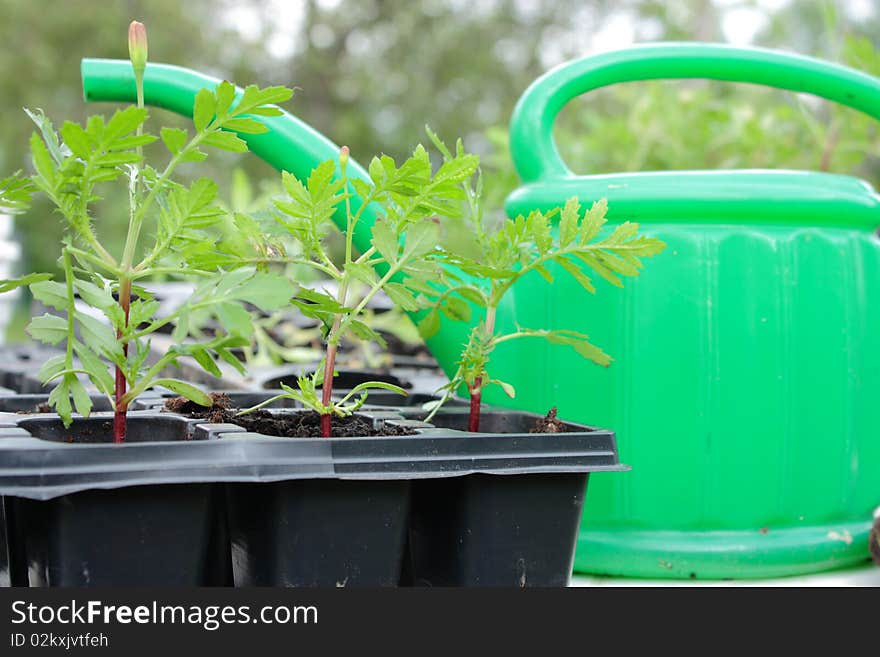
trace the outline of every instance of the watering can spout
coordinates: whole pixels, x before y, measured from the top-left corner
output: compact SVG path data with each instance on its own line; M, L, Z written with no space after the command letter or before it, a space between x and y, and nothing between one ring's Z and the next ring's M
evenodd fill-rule
M248 145L250 151L278 170L288 171L301 180L306 180L312 169L322 162L339 158L340 147L299 119L282 109L282 115L272 117L252 116L268 128L268 132L256 135L238 134ZM164 64L148 63L144 75L144 104L169 110L191 118L196 94L204 87L213 90L220 80L186 68ZM129 60L92 59L82 59L81 72L85 101L136 102L135 77ZM376 215L367 207L355 231L354 244L362 250L369 248L372 223ZM351 158L347 166L348 176L370 182L367 171ZM353 195L351 204L357 209L360 199ZM236 86L238 96L244 91ZM344 227L344 217L337 218Z

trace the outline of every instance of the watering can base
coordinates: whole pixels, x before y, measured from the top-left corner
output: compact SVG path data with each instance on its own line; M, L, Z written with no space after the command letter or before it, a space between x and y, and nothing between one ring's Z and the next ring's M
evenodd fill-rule
M812 574L862 564L871 558L868 549L869 521L814 526L731 531L711 531L629 530L621 528L610 530L580 530L573 572L594 575L662 579L760 579Z

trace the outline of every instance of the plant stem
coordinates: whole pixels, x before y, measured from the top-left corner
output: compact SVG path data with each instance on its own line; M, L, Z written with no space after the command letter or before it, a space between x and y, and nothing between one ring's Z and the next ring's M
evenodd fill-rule
M124 443L126 435L126 419L128 403L124 400L126 393L126 381L125 374L120 365L115 366L115 388L114 443ZM120 281L119 292L119 303L124 312L125 329L128 327L131 296L131 280L127 278ZM122 348L126 360L128 355L128 342L123 342ZM117 341L121 338L124 330L120 328L117 332Z
M481 398L483 375L476 377L473 384L469 386L470 400L470 406L468 424L468 431L475 432L479 431L481 413ZM486 318L484 323L486 334L490 339L494 333L497 307L493 305L488 305L486 313Z
M322 403L325 407L329 405L331 400L333 378L337 348L337 344L328 344L325 361L325 367L322 388ZM330 412L326 412L321 415L320 425L322 437L327 438L331 437L332 433L331 416ZM339 322L338 316L335 325Z
M470 409L468 423L468 432L479 432L480 421L481 389L482 377L478 377L475 381L475 385L470 391Z
M342 323L342 314L336 314L333 325L328 337L324 369L324 374L322 386L322 405L327 408L331 402L334 369L339 340L339 330ZM328 411L321 415L321 432L323 437L328 438L332 436L331 415ZM345 306L349 282L346 277L339 286L338 300L341 306Z

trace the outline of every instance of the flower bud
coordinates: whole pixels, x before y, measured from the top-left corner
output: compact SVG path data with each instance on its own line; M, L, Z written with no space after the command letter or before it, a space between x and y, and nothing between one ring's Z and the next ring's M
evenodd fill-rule
M340 149L339 161L341 167L345 167L348 163L350 154L349 148L346 146L342 146Z
M146 29L144 25L137 21L132 21L129 27L128 38L128 42L130 58L135 73L139 74L143 73L147 62L148 50Z

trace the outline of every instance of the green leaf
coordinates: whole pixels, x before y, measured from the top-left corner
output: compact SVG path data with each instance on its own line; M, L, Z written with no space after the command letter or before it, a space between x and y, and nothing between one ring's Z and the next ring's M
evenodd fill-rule
M148 112L145 108L140 108L133 105L121 110L117 110L106 125L103 131L103 136L105 141L110 142L114 141L120 137L132 132L146 120Z
M225 116L228 112L235 97L235 86L231 83L227 81L222 81L217 86L215 90L216 98L217 102L216 109L217 114Z
M32 273L17 279L4 279L0 280L0 293L5 293L22 286L26 286L43 281L46 281L52 278L52 274L44 273Z
M174 155L178 154L185 145L187 141L188 135L186 131L182 129L163 127L160 132L161 139L169 151Z
M180 156L180 162L201 162L205 160L207 156L204 152L196 148L188 149Z
M499 380L493 380L489 383L494 383L500 386L508 397L512 399L516 397L516 391L513 385L503 381Z
M44 280L30 285L30 289L35 299L39 300L46 305L54 308L58 310L66 310L68 306L67 289L66 285L61 283L49 280Z
M93 158L94 165L101 167L114 167L126 164L131 164L139 162L143 159L134 152L113 152Z
M89 306L105 311L110 307L119 305L113 297L111 291L106 288L102 288L88 281L80 279L76 279L75 284L80 296Z
M50 120L40 109L30 110L24 107L24 111L38 128L42 137L36 136L36 141L40 143L46 151L46 153L56 165L60 165L66 157L65 149L61 144ZM31 145L33 146L36 132L31 138Z
M157 300L143 300L139 299L132 302L130 306L129 319L129 327L136 328L143 323L151 321L161 305ZM115 326L117 321L113 321Z
M298 291L298 286L282 276L263 272L257 272L236 291L236 297L248 301L262 310L267 311L275 310L286 306Z
M213 180L203 177L193 182L188 191L186 201L189 206L190 214L194 211L202 209L215 199L217 192L217 185Z
M27 210L30 206L35 185L30 179L20 177L20 171L9 176L0 180L0 211L10 214L20 214Z
M191 321L191 315L185 307L178 316L172 335L172 339L176 342L181 342L186 338L190 331Z
M250 109L248 113L254 115L271 117L276 116L280 116L284 113L281 109L273 106L264 106Z
M623 288L623 283L600 259L598 252L578 252L574 255L587 265L601 277L616 287Z
M544 336L549 342L559 344L567 345L573 348L582 356L605 368L611 364L611 358L598 347L590 343L587 335L573 331L563 330L556 331L534 331L535 335L539 336Z
M193 346L189 351L190 355L194 358L203 369L207 372L218 378L222 377L222 373L218 366L205 348L197 346Z
M164 387L202 406L209 407L213 404L211 397L205 392L191 384L172 378L160 378L151 382L151 385Z
M92 402L90 396L80 380L73 375L68 385L69 391L73 399L76 411L85 417L88 417L92 408Z
M156 141L156 137L154 135L145 134L141 135L134 135L118 139L112 142L108 147L109 151L129 150L141 146L147 145Z
M218 306L216 312L218 318L225 329L230 333L245 336L250 336L253 332L253 320L250 313L240 305L236 303L223 303Z
M93 351L98 354L102 354L109 357L115 353L121 354L121 346L117 341L115 333L111 327L103 323L99 320L84 313L76 312L76 319L80 327L80 333L84 343Z
M597 235L606 221L605 216L607 212L607 199L601 199L592 204L591 208L582 220L580 228L579 242L585 244L594 239Z
M105 363L87 347L78 343L74 343L74 349L84 370L88 372L89 377L95 386L102 392L109 395L113 394L115 385L114 379L109 372L108 365Z
M538 272L547 283L553 283L554 279L550 272L544 266L540 265L534 265L534 270Z
M227 120L223 124L223 129L230 130L247 134L260 134L268 132L268 127L263 123L251 118L244 117Z
M51 357L45 361L38 372L37 376L41 383L46 384L53 380L65 370L66 366L66 354L59 354L61 355Z
M485 307L487 304L486 296L480 290L467 286L463 286L457 290L457 293L469 301L481 307Z
M390 228L388 222L383 220L379 220L374 223L372 231L372 244L388 264L396 264L399 245L397 236L394 231Z
M438 333L440 329L440 321L439 314L434 310L427 313L418 321L417 326L420 334L423 338L427 339L432 337Z
M349 325L353 334L362 340L370 341L374 341L384 347L387 343L382 336L363 322L353 319Z
M61 128L60 132L65 145L76 155L86 161L91 156L92 148L88 136L83 128L79 124L68 121L66 121Z
M247 143L233 133L229 132L219 131L208 134L202 141L203 145L210 146L224 150L243 153L248 151Z
M572 197L566 201L562 211L559 226L559 241L560 247L568 246L577 236L580 205L576 197Z
M195 129L199 132L204 131L214 117L216 109L216 102L214 94L209 89L201 89L197 94L195 98L193 112L193 118Z
M51 392L48 399L50 406L53 407L67 429L72 423L72 408L69 395L70 391L70 380L77 380L74 374L66 374Z
M475 155L466 154L445 162L435 175L434 182L441 182L460 183L473 176L479 165L479 157Z
M374 269L370 266L364 263L351 262L346 266L346 270L357 280L371 287L377 283L379 279Z
M440 240L440 229L438 225L430 220L425 220L412 226L407 230L405 238L405 243L403 251L403 257L408 258L417 258L422 256L435 250Z
M372 188L369 183L359 179L350 179L349 182L354 189L355 193L361 200L366 199L370 195Z
M35 339L47 344L56 345L65 339L68 334L68 325L66 320L48 313L33 319L26 329L27 333Z
M398 306L403 310L408 311L413 311L418 310L420 306L416 299L408 289L403 285L399 283L387 283L384 290L394 304Z
M313 201L325 198L332 192L331 183L336 172L336 163L332 160L328 160L323 162L313 169L310 174L307 183L308 189Z
M35 132L31 134L30 143L32 160L35 170L44 183L49 189L44 191L54 191L56 172L56 165L52 158L48 149L38 134Z
M565 257L561 257L554 260L565 270L587 291L594 294L596 291L591 280L576 263Z
M376 186L381 186L381 184L384 180L385 176L385 171L379 158L375 156L371 161L368 168L368 172L371 179Z
M368 381L360 384L351 389L340 401L339 404L342 404L359 393L366 392L372 389L381 389L396 393L406 397L409 393L404 389L396 385L384 382L374 381Z
M471 318L471 308L464 300L454 297L448 297L445 304L441 305L441 312L454 321L466 322L470 322Z
M215 349L217 354L221 359L234 368L242 375L246 374L246 366L228 350L221 347Z

